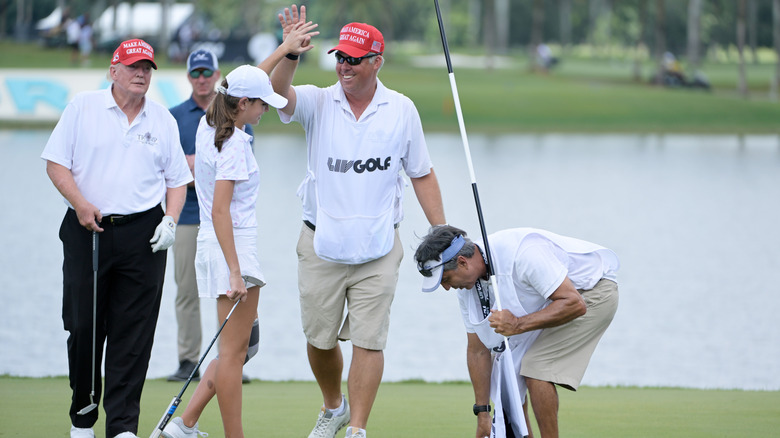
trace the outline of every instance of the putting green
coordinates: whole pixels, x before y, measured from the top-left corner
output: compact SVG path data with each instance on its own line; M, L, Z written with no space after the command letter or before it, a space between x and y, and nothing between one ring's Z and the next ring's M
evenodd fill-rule
M654 436L687 438L738 437L775 437L780 427L780 391L701 390L670 388L605 388L585 387L576 393L560 390L560 434L569 438L648 437ZM413 381L394 383L384 383L381 387L369 421L369 430L371 438L390 438L473 437L475 422L471 409L473 394L470 384L465 382L437 384ZM65 437L69 428L68 410L70 394L67 378L20 378L4 376L0 378L0 417L2 425L0 436L17 437ZM244 424L246 435L284 438L306 436L314 424L321 400L315 382L268 382L256 380L243 386ZM148 381L144 391L139 436L147 437L174 396L181 390L181 384L156 379ZM200 421L200 428L215 437L223 436L217 402L213 401L206 409ZM96 437L104 437L102 404L100 418L95 427ZM194 388L190 385L177 414L182 412Z

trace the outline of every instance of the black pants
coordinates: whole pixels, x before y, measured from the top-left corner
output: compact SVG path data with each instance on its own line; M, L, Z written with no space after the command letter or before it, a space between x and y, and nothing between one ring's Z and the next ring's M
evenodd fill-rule
M111 225L106 219L100 224L104 231L99 233L95 381L95 403L99 403L101 392L101 366L105 344L105 393L103 405L106 415L106 434L109 438L126 431L137 433L141 394L147 372L160 305L166 264L167 251L152 253L149 241L164 214L161 207L157 206L124 225ZM63 327L70 333L68 340L69 377L72 394L70 415L73 426L84 428L92 427L97 420L99 409L95 409L85 415L76 414L90 403L92 364L93 290L92 232L81 226L74 210L68 209L59 232L64 251L63 274Z

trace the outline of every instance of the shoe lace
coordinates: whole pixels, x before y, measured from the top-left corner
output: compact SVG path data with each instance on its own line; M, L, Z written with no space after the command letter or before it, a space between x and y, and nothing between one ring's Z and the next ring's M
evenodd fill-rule
M311 433L315 436L324 438L327 437L327 430L328 426L333 419L333 416L327 417L325 415L325 410L323 409L320 413L316 424L314 429Z

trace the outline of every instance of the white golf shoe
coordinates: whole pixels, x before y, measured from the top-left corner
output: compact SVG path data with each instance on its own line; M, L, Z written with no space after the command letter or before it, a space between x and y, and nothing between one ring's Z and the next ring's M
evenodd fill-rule
M114 438L138 438L136 434L132 433L133 432L125 431L127 432L123 432L115 436Z
M70 432L70 438L95 438L94 432L92 428L79 428L72 425Z
M162 432L162 436L166 438L198 438L198 436L207 437L209 433L202 432L198 430L198 422L191 428L185 425L180 417L176 417L167 424Z
M350 413L349 406L344 398L342 396L342 402L345 406L344 412L340 415L335 415L323 406L320 411L316 425L310 434L308 438L334 438L337 432L349 423L350 419Z

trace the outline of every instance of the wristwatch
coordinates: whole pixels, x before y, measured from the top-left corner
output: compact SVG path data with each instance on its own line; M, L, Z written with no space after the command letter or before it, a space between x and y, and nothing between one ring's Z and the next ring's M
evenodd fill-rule
M475 416L482 412L488 412L488 414L491 410L491 406L489 404L487 405L480 405L474 404L473 407L473 412Z

